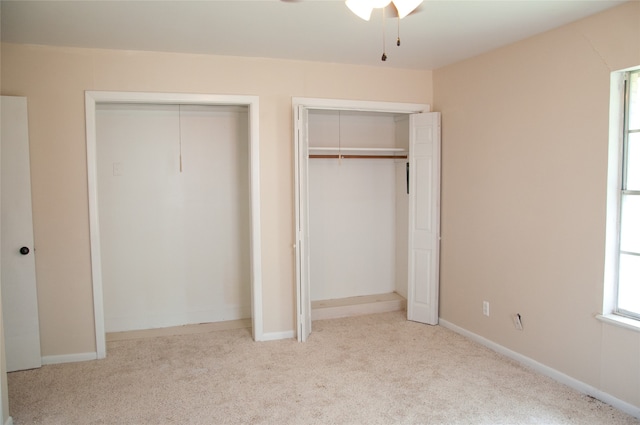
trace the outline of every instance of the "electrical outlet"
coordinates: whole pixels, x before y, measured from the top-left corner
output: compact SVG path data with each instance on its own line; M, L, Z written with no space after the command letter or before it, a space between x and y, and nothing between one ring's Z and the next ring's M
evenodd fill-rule
M517 330L523 330L521 314L515 314L514 316L513 314L513 319L514 325Z
M488 301L483 301L483 315L488 316L490 315L490 306Z

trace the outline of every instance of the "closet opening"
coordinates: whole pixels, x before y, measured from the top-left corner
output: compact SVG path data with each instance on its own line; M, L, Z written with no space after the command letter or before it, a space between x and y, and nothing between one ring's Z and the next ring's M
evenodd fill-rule
M169 329L186 325L223 322L245 327L250 322L254 339L262 340L261 299L259 241L259 191L257 143L257 98L243 97L87 92L87 145L89 172L90 211L97 358L106 357L106 334L115 335L125 332Z
M405 309L407 294L408 194L407 186L408 148L408 114L330 110L311 110L308 115L309 147L308 181L309 187L309 229L312 320Z
M296 256L298 299L298 341L304 341L310 334L313 320L407 309L408 319L433 324L437 323L438 260L439 240L439 113L428 113L429 105L295 98L294 102L296 157L296 209L297 227Z

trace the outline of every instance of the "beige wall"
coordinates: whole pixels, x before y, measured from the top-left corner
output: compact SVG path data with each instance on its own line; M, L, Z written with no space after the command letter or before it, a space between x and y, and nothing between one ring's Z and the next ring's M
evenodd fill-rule
M4 44L2 48L2 94L28 96L32 170L33 202L42 351L44 356L94 352L95 347L89 243L85 137L84 90L97 90L171 92L258 95L260 100L260 143L264 327L265 332L288 331L294 329L295 295L293 237L294 224L291 96L425 103L432 101L431 72L293 61L144 52L57 48Z
M636 406L640 406L640 333L601 324L594 316L602 310L603 290L609 98L610 72L640 64L640 3L632 2L615 9L465 61L434 71L434 110L442 112L442 239L440 308L442 318L595 387ZM522 315L525 331L516 331L510 317L517 312ZM482 316L482 300L490 301L491 317Z

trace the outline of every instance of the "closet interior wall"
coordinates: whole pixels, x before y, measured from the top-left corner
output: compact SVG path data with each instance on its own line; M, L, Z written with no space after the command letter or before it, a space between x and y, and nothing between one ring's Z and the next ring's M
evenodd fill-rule
M98 189L100 240L106 333L248 318L251 316L249 208L248 111L246 107L181 105L98 104L96 114Z
M409 134L409 120L407 115L353 111L313 110L309 112L309 224L311 301L317 301L396 292L406 298L407 294L408 217L407 173L407 161ZM319 153L347 155L341 158L327 158L313 157ZM347 156L354 153L362 157L356 158Z

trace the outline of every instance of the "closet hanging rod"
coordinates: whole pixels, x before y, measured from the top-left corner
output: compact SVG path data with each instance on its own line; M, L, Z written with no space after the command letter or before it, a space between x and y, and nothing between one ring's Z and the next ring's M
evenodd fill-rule
M311 159L340 159L338 158L347 159L405 159L408 157L405 155L349 155L314 154L310 154L309 157Z

